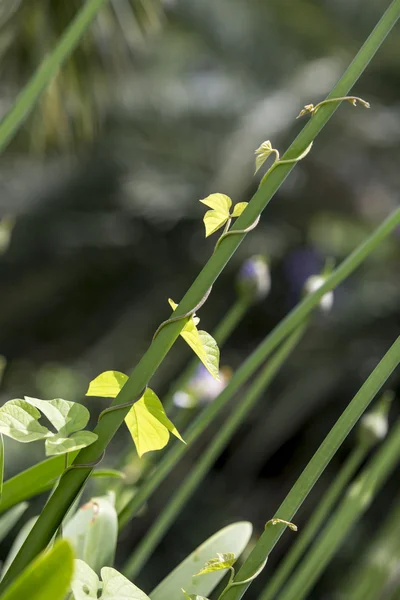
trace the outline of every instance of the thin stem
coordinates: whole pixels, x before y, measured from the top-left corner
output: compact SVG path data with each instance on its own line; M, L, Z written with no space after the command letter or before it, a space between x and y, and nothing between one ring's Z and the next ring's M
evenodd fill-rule
M91 468L70 469L66 472L59 486L28 536L0 584L0 594L15 578L49 543L61 521L90 474ZM123 404L138 396L139 392L145 387L179 335L184 325L183 318L162 328L132 373L129 379L110 406ZM347 70L328 97L337 97L346 95L358 79L400 16L400 0L394 0ZM175 316L186 313L201 300L213 284L246 234L227 236L213 253L211 257L174 312ZM274 194L292 170L295 163L281 165L272 171L265 183L260 187L242 214L234 224L232 230L244 230L252 225L257 219ZM98 424L95 429L98 438L96 442L79 452L75 464L88 464L98 459L120 427L129 409L122 410L108 413ZM290 160L300 156L310 144L337 109L337 103L322 107L306 125L284 155L283 159ZM328 281L332 282L332 276L303 305L296 317L292 317L292 325L288 326L287 318L277 329L275 339L285 332L282 339L302 321L306 314L312 309L314 301L328 291ZM260 563L248 575L255 572ZM174 456L171 467L176 460Z
M342 414L306 467L273 517L292 522L293 517L308 495L331 459L385 382L400 362L400 336L394 343L371 374ZM285 526L277 525L273 527L267 527L237 575L237 579L241 581L252 575L269 555L285 530ZM237 600L241 599L249 586L240 586L228 592L226 600Z
M367 449L365 445L358 444L350 455L338 474L333 481L304 528L280 563L276 571L273 575L263 593L260 595L258 600L272 600L288 578L290 574L324 522L326 522L332 509L336 502L364 459L367 453Z
M101 8L105 4L105 0L87 0L65 31L53 52L44 58L41 64L30 80L17 97L15 103L0 124L0 152L4 149L20 127L34 107L35 103L57 73L60 68L77 46L83 35L95 18Z
M341 545L355 523L365 512L378 492L400 460L400 420L352 486L322 533L304 559L280 595L280 600L302 600L314 586L326 567Z
M294 331L266 364L263 370L253 383L240 402L233 410L212 441L196 462L187 476L147 533L123 567L123 573L132 580L136 576L168 529L194 492L199 486L212 465L229 442L235 432L251 409L255 404L292 351L298 343L305 329L306 323Z

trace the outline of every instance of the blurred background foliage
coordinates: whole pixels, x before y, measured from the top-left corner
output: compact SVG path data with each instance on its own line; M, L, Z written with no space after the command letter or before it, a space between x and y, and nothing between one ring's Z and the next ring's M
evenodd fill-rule
M45 398L61 397L86 402L95 416L105 402L83 399L89 380L106 368L129 372L148 345L157 326L169 313L167 297L179 300L213 250L213 242L204 239L201 198L216 190L230 195L235 202L248 200L257 188L262 173L254 177L254 150L267 138L282 152L305 122L294 120L304 104L321 100L338 78L387 6L386 0L366 4L358 0L269 0L110 0L77 50L46 91L39 104L3 157L0 167L1 212L0 237L0 351L7 361L1 388L2 402L25 394ZM211 532L236 519L249 519L259 533L341 412L396 336L400 326L400 231L336 291L334 310L328 315L316 315L308 335L230 445L159 548L138 581L147 590ZM327 257L339 262L399 203L400 175L399 28L392 33L353 92L371 102L371 111L344 104L318 138L310 155L299 164L271 203L257 228L247 237L219 279L208 302L201 310L202 327L211 331L235 299L235 277L243 261L254 253L268 256L272 285L268 298L252 308L222 351L221 364L235 369L299 299L305 278L321 269ZM0 39L1 65L0 114L4 112L80 6L81 0L0 1ZM347 572L379 523L400 485L393 477L309 597L334 599L338 575ZM122 533L119 559L122 563L218 426L217 422L150 501L147 511ZM161 398L190 355L182 340L177 342L151 383ZM301 527L355 442L350 435L295 521ZM23 445L7 444L6 467L8 476L40 458L40 449L28 453ZM248 594L250 600L290 543L292 534L287 532L271 557L266 570ZM105 461L114 466L130 439L123 430L112 445ZM130 483L139 476L141 467L133 452L128 467ZM399 374L388 383L396 390Z

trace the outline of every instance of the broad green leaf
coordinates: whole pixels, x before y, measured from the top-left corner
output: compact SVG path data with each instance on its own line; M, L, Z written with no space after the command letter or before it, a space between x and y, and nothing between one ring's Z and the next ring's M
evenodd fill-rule
M100 573L100 569L105 566L113 564L115 555L118 531L118 520L116 510L114 504L114 495L110 494L106 496L95 497L81 507L66 524L63 528L63 537L70 542L74 551L76 557L86 562L96 573Z
M212 209L212 210L206 212L203 219L206 231L206 237L207 237L215 232L227 222L230 217L230 210L232 203L231 199L226 195L219 193L215 193L208 196L208 197L199 201L204 204Z
M0 600L64 600L70 585L73 574L73 552L67 541L58 541L50 551L43 553L31 563L7 589L1 596Z
M169 432L173 433L178 438L183 441L179 433L166 415L163 406L156 394L149 388L147 388L142 398L133 405L125 419L125 421L133 439L138 453L140 457L145 453L154 450L162 449L169 442Z
M90 418L90 414L87 408L81 404L68 401L59 398L47 401L29 397L25 397L25 401L40 410L49 420L58 432L62 432L65 437L75 432L82 430L87 424Z
M81 449L90 445L98 439L98 435L90 431L80 431L72 434L68 437L58 434L46 439L45 445L46 455L49 456L53 456L70 452Z
M204 566L196 575L197 576L204 575L215 571L224 570L232 567L236 559L235 554L231 552L226 553L217 553L217 556L207 561Z
M236 204L233 211L231 216L236 218L240 216L248 204L248 202L241 202Z
M225 576L225 571L216 571L200 577L195 577L200 567L218 553L233 552L237 558L243 552L251 536L252 530L251 524L247 522L239 522L224 528L215 534L200 546L177 567L150 593L151 600L171 600L177 598L178 590L184 589L189 594L208 597L219 582Z
M0 500L1 498L3 489L4 469L4 443L3 436L0 432Z
M116 371L107 371L102 373L93 380L90 383L88 391L86 392L86 396L92 396L112 398L116 397L128 379L128 376L123 373Z
M256 166L255 175L260 168L261 168L264 163L269 157L274 150L271 143L268 139L267 141L263 142L255 152L256 158Z
M0 517L0 542L4 541L3 540L11 530L18 522L22 515L27 509L29 505L27 502L22 502L11 509L5 514Z
M76 559L75 564L74 577L71 586L75 600L110 600L149 600L148 596L126 578L113 568L105 567L101 569L102 586L97 575L83 560ZM103 592L98 597L98 591L101 586Z
M20 442L30 442L48 437L52 433L45 427L40 425L38 421L41 415L37 409L26 401L21 399L15 399L7 402L0 408L0 433L12 438Z
M193 316L188 321L183 328L180 334L192 349L210 373L215 379L219 380L219 364L220 352L217 343L212 336L205 331L201 330L199 331L196 326L200 322L198 318ZM169 299L170 306L175 310L178 305L171 299Z

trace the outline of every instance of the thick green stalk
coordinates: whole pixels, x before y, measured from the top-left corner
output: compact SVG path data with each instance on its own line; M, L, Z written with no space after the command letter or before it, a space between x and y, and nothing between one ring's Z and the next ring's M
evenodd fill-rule
M349 456L347 460L321 500L304 528L280 563L276 571L273 575L263 593L260 595L258 600L272 600L287 580L294 568L324 522L326 522L333 507L347 485L357 470L367 453L367 446L358 444Z
M65 473L56 491L44 509L35 525L0 584L0 592L6 588L15 578L49 543L65 515L90 473L91 468L70 469ZM128 403L139 396L170 349L185 324L185 319L171 323L160 331L132 373L129 379L110 406L116 406ZM347 70L331 92L329 98L345 96L358 79L400 16L400 0L394 0ZM226 237L213 254L176 309L174 316L185 314L198 304L215 281L246 234L243 233ZM252 225L295 165L286 162L271 171L231 230L244 230ZM76 460L76 464L89 464L99 458L123 422L129 408L122 408L121 410L110 412L99 422L95 429L98 439L94 444L80 451ZM285 161L302 155L338 107L335 102L322 107L308 122L283 157ZM313 301L310 297L305 304L301 318L284 334L286 335L297 325L312 308ZM321 297L328 287L325 283L312 298ZM288 327L286 319L278 331Z
M220 427L212 442L206 448L176 492L162 511L123 568L124 575L131 579L136 576L154 550L156 546L201 482L217 458L224 449L248 413L255 404L299 341L305 329L306 323L295 330L270 359L244 396L231 413L224 424Z
M280 595L280 600L302 600L312 588L356 522L365 512L378 492L400 460L400 420L358 478L350 487L348 492L321 535L306 556Z
M385 382L400 362L400 336L394 343L368 378L338 420L312 458L277 511L273 518L291 521L330 461L338 449ZM278 541L286 528L283 524L267 526L251 553L235 577L235 582L241 582L249 579L260 569ZM249 582L232 588L224 595L224 600L238 600L242 598L250 584Z
M302 322L307 315L319 302L321 297L340 283L368 256L391 231L400 224L400 209L398 209L329 276L323 286L311 295L306 297L265 339L234 374L229 383L214 402L209 405L191 424L185 434L185 440L188 445L194 442L203 432L238 390L254 373L273 351L287 336L295 328ZM138 511L143 504L165 478L176 464L185 451L185 447L180 444L175 444L161 461L149 479L144 482L134 497L124 508L119 516L121 527Z
M63 34L58 44L51 54L45 57L41 64L30 80L17 97L13 106L0 123L0 152L4 149L32 110L36 102L61 67L77 46L82 36L93 21L101 8L105 4L105 0L87 0Z
M213 332L213 336L218 344L219 348L221 348L242 319L250 305L249 299L244 296L238 296L234 303L230 308ZM173 403L173 396L176 391L183 389L196 370L200 362L198 358L193 358L181 375L174 383L165 398L163 398L163 404L167 414Z

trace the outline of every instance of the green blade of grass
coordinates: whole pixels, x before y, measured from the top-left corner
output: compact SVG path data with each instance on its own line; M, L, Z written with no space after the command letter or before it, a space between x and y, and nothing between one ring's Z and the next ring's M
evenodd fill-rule
M91 472L91 467L67 470L57 489L47 504L0 585L0 592L8 586L14 579L50 541L60 525L66 513ZM184 319L169 324L160 331L132 373L129 379L110 406L116 406L131 402L133 398L137 398L151 378L179 335L185 323ZM400 16L400 0L394 0L373 31L347 70L331 92L330 98L345 96L358 79ZM185 314L200 302L216 279L246 234L230 235L222 241L190 288L173 314L177 316ZM295 163L284 163L271 171L231 230L243 230L253 224L293 168ZM77 464L90 464L99 458L123 422L129 407L106 414L96 427L97 441L80 452L76 460ZM332 103L322 107L309 121L284 155L283 159L295 159L305 151L335 111L339 103ZM312 300L306 307L303 316L284 334L286 335L297 325L312 307ZM328 289L323 285L316 293L314 297L321 297Z
M306 467L277 511L273 518L287 521L291 521L321 475L331 459L385 382L400 362L400 336L394 343L365 382L331 430ZM266 528L249 556L233 581L241 582L249 579L260 569L286 528L282 523ZM251 583L247 580L247 583L233 587L224 595L224 600L240 600Z
M339 473L330 486L313 513L310 519L280 563L276 571L272 576L264 592L260 595L258 600L272 600L287 580L294 568L305 551L322 525L327 519L334 505L366 456L368 449L365 445L357 445L344 464Z
M212 441L196 462L190 472L149 530L123 568L123 572L126 577L133 579L144 565L158 543L201 482L217 458L229 442L235 432L251 409L260 397L290 354L298 343L305 329L306 323L294 331L267 363L252 385L221 427Z
M369 462L355 482L351 485L347 494L334 514L329 521L323 532L306 556L279 596L280 600L302 600L314 586L316 582L354 525L367 509L380 489L400 460L400 420Z
M0 152L3 151L34 107L36 102L61 67L77 46L82 36L93 21L106 0L87 0L64 33L55 49L43 61L28 83L17 97L14 105L0 123Z

